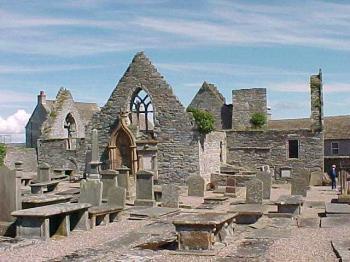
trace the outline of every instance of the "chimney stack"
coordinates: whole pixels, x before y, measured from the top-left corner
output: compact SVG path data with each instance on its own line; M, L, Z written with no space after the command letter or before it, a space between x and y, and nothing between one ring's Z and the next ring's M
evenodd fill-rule
M45 105L46 103L46 96L44 92L45 91L40 91L40 94L38 96L38 104L40 104Z

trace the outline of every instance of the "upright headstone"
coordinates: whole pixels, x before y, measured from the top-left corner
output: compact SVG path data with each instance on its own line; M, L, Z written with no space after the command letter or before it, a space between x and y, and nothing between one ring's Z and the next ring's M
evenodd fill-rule
M99 159L99 152L98 135L98 131L95 129L93 129L92 132L92 138L91 153L90 172L88 178L91 179L99 179L100 177L99 172L101 163Z
M178 208L179 206L179 195L180 189L178 186L171 184L166 184L162 186L162 207Z
M300 195L306 197L307 195L307 191L309 187L310 177L310 173L308 170L304 169L298 169L300 170L295 170L292 175L291 186L291 195Z
M79 202L82 203L88 203L94 206L100 206L102 203L102 197L103 183L98 180L82 180L80 183L80 191Z
M227 177L226 184L225 194L235 194L236 192L236 179L233 177Z
M199 175L192 175L187 179L188 191L188 196L193 196L204 197L205 180Z
M125 208L126 202L126 189L122 187L116 186L114 187L110 187L107 193L107 200L108 205L112 207L116 206Z
M0 168L0 221L9 222L14 221L14 217L11 216L11 212L18 210L22 208L21 201L21 178L18 171L11 170L4 166Z
M37 178L38 182L47 182L51 181L50 165L46 163L43 163L39 165L38 170Z
M249 204L262 204L263 194L263 184L261 180L255 178L255 179L248 180L246 183L246 203Z
M129 176L130 168L126 167L127 166L123 166L119 168L117 168L118 174L117 178L118 184L118 186L122 187L126 189L126 195L127 199L130 199L132 194L131 195Z
M263 182L263 199L270 199L271 191L272 180L270 172L266 171L258 171L256 177Z
M103 191L102 195L103 199L107 199L108 193L110 189L110 188L114 188L119 185L118 184L117 180L118 172L114 170L104 170L100 172L101 177L101 181L103 184Z
M136 200L134 201L134 205L137 206L155 206L154 194L153 183L153 172L143 170L136 172Z

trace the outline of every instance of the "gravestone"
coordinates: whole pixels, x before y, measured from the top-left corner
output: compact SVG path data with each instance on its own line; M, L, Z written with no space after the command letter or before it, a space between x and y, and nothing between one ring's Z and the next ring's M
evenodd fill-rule
M236 192L236 179L232 177L227 177L225 192L227 194L235 194Z
M204 193L205 181L200 175L192 175L187 179L188 191L188 196L191 196L204 197Z
M106 199L108 195L110 188L114 188L117 186L118 186L117 178L118 172L114 170L104 170L100 172L101 177L101 181L103 184L103 191L102 195L103 199Z
M299 169L301 170L295 170L292 175L291 186L291 195L300 195L306 197L307 195L307 191L309 187L310 177L310 173L308 170L304 169Z
M107 193L108 205L112 207L115 206L119 206L125 208L126 202L126 189L122 187L116 186L114 187L110 187Z
M162 186L162 207L178 208L179 206L179 193L180 189L178 186L170 184L166 184Z
M252 179L246 182L246 203L249 204L262 204L263 194L263 184L261 180L254 178L256 179Z
M90 172L88 178L91 179L99 179L100 177L99 173L100 171L100 167L101 163L99 159L99 154L98 135L98 131L95 129L92 130L92 131L91 157L90 168Z
M134 201L134 205L137 206L154 206L155 204L154 196L153 181L153 172L143 170L136 172L136 200Z
M0 221L9 222L14 221L14 217L11 216L11 212L18 210L22 208L21 195L21 178L19 173L14 170L11 170L4 166L0 168Z
M322 186L322 179L323 175L322 171L315 171L311 173L310 180L310 185L313 186Z
M126 195L127 199L130 199L132 195L130 188L130 183L129 179L130 168L126 167L127 166L123 166L119 168L117 168L118 175L117 176L118 186L122 187L126 189Z
M80 191L79 202L82 203L88 203L94 206L100 206L102 202L103 183L98 180L82 180L80 183Z
M272 180L270 172L266 171L259 171L256 176L257 178L258 179L262 181L263 185L263 199L270 199L271 192L271 188Z
M39 165L38 170L38 174L37 178L38 182L50 182L51 180L50 165L46 163L43 163Z
M292 174L292 169L289 167L281 167L280 170L280 174L281 178L291 178Z

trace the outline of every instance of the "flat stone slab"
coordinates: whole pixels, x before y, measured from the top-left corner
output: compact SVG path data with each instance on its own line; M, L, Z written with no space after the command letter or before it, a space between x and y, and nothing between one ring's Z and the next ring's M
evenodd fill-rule
M225 201L230 198L226 197L227 196L211 196L209 197L204 198L204 201L216 201L218 202Z
M22 204L24 207L25 208L26 206L31 207L36 207L40 206L49 205L57 203L69 202L71 200L73 196L71 195L50 195L44 194L46 195L32 195L26 196L22 198Z
M91 207L91 204L83 203L61 203L52 205L20 210L18 210L11 213L12 216L19 217L49 217L55 215L67 213L72 212L83 209L87 209L87 208Z
M350 214L350 205L346 204L328 203L326 203L325 208L326 215L327 214L335 214L339 215Z
M240 205L236 205L232 206L228 212L233 213L238 213L238 215L262 215L263 213L263 209L261 204L242 204Z
M61 182L59 181L55 180L57 181L40 182L36 181L31 181L33 182L28 185L32 187L39 186L48 186L55 185Z
M228 220L232 219L238 214L232 213L233 214L208 212L208 213L187 214L183 214L175 217L173 221L174 226L175 225L218 225L223 223Z
M249 234L247 238L258 239L276 239L289 238L291 234L291 229L287 229L271 228L266 228L262 229L257 229L253 231Z
M321 218L321 228L328 228L339 227L350 226L350 217L346 216L335 216L333 217L327 217Z
M119 206L110 206L107 205L103 206L94 206L89 208L88 210L89 214L98 215L102 214L118 212L123 210L123 207Z
M75 195L80 193L80 188L73 188L71 189L70 189L56 193L56 195Z
M303 201L302 196L298 195L281 195L275 202L276 204L281 205L299 205L303 204Z
M300 228L319 228L320 226L320 218L318 217L308 218L298 217L297 220L297 226Z
M332 240L331 242L333 249L337 256L337 257L341 259L338 261L350 261L350 240L346 240L340 241L336 240Z
M323 201L305 201L303 205L305 207L310 208L321 209L325 209L325 202Z
M337 202L340 203L350 203L350 195L340 195L342 194L338 195L338 199Z
M158 207L151 207L149 208L134 208L131 210L130 211L130 217L147 218L156 218L171 214L176 213L180 211L181 210L176 208Z

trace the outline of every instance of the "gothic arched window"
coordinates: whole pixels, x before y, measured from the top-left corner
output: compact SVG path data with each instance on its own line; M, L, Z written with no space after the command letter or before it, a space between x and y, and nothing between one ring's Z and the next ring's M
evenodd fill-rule
M142 89L138 89L140 90L135 94L133 98L130 106L131 108L132 116L131 121L138 126L140 131L146 131L153 130L154 128L154 111L151 99L147 92Z
M64 127L67 131L66 135L67 141L67 149L70 150L74 150L76 147L76 142L74 138L76 137L76 123L74 118L70 112L66 117L65 120Z

